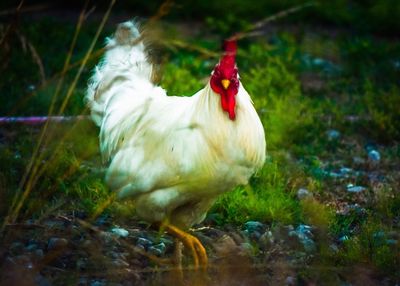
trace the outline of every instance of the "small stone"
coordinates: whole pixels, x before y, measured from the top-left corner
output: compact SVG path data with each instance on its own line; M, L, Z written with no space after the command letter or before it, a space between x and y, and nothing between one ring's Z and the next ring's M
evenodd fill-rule
M261 236L261 233L259 231L255 231L251 233L250 236L251 238L255 240L259 240Z
M129 267L129 263L128 262L124 260L119 258L120 259L116 259L112 261L113 265L119 268L125 267Z
M92 247L93 243L92 240L88 239L87 239L83 241L82 246L84 248L88 248Z
M275 243L274 242L274 238L272 232L269 230L265 232L260 238L260 242L266 245L271 244Z
M93 280L92 282L91 280L90 286L102 286L106 285L105 281Z
M312 227L307 225L301 224L296 228L296 231L300 234L304 236L312 236L312 231L311 233Z
M335 172L331 171L332 172L328 172L329 177L334 178L340 178L344 176L340 173Z
M104 231L101 231L100 230L99 235L106 244L114 244L115 242L115 234L108 232Z
M398 70L400 70L400 60L393 60L392 63L393 67Z
M35 260L40 261L42 258L43 260L44 254L44 253L42 249L36 249L33 253L34 259L37 259Z
M340 173L345 176L351 174L353 171L353 169L347 167L344 167L340 168Z
M381 156L379 152L376 150L373 149L368 152L368 158L371 162L376 163L377 163L381 160Z
M332 129L331 129L327 131L326 134L328 138L328 140L332 141L335 140L339 139L340 137L340 132L336 130Z
M48 242L47 249L49 250L53 250L62 248L68 245L68 240L64 238L50 238Z
M139 237L136 243L137 243L138 246L141 246L146 249L148 247L152 245L153 244L151 240L150 242L150 240L145 238Z
M79 258L76 262L76 266L77 270L85 270L87 265L87 259L85 258Z
M294 277L290 276L288 276L285 281L286 285L290 286L295 285L296 285L296 281Z
M297 197L300 201L301 200L308 198L312 198L313 197L312 193L307 190L308 189L300 188L297 192Z
M312 227L307 225L301 224L294 230L289 230L288 234L290 238L291 237L296 237L303 246L305 251L310 252L312 252L316 250L315 242L312 240L313 235L311 231Z
M36 90L36 86L32 84L31 84L26 87L26 88L28 92L32 92Z
M385 237L385 232L383 231L378 231L373 233L373 238L376 239L381 239Z
M357 165L361 165L365 163L365 159L364 159L360 157L356 156L354 157L353 158L353 163Z
M31 252L37 249L38 247L38 245L34 243L30 244L27 246L25 248L26 251Z
M335 253L339 253L339 249L337 245L335 244L331 244L329 247L330 250Z
M356 186L352 184L348 184L347 187L347 192L352 193L358 193L362 192L366 190L366 188L361 186Z
M356 203L354 204L349 204L348 207L348 212L346 213L353 212L358 215L364 215L366 214L366 210L358 204Z
M122 228L114 228L110 230L112 231L111 232L116 235L120 237L128 237L129 233L128 231Z
M315 242L311 239L308 238L301 240L302 243L305 251L311 253L309 252L314 252L316 249Z
M255 221L249 221L244 224L245 231L248 231L246 232L251 233L257 231L262 231L262 230L264 226L261 222Z
M254 248L253 247L250 243L246 242L244 242L240 244L241 249L245 251L245 253L250 254L254 252Z
M399 240L393 239L386 239L386 243L389 245L397 245L398 241Z
M149 252L155 255L157 255L159 256L164 254L166 250L166 245L162 242L158 244L150 247L148 249Z
M169 247L174 245L174 241L169 238L165 237L161 237L160 239L161 240L159 241L164 243L166 247Z

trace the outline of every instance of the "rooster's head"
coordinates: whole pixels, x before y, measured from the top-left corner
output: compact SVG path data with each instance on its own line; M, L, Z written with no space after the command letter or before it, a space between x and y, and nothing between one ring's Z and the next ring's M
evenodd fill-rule
M235 62L235 58L237 49L237 45L235 40L228 40L224 42L223 48L224 52L223 56L220 61L215 67L210 80L210 84L213 91L221 96L221 101L222 109L228 113L231 120L235 120L235 112L236 100L235 98L238 92L239 87L238 70Z

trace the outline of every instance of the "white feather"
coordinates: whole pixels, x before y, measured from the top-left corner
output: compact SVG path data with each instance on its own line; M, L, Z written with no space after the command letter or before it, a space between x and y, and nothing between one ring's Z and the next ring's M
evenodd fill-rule
M240 184L246 184L253 173L264 164L265 156L265 140L263 127L248 94L241 84L236 99L236 120L232 121L222 109L219 95L213 92L209 84L191 97L183 97L167 96L166 91L151 82L152 65L148 61L143 43L132 44L140 35L132 21L120 25L115 37L109 40L104 60L96 69L88 89L87 100L92 112L92 118L100 128L100 148L105 160L110 163L105 180L111 188L117 191L120 198L131 197L137 200L137 213L148 221L159 221L167 218L178 225L187 226L200 222L217 195L230 190ZM123 32L125 38L121 38L121 28Z

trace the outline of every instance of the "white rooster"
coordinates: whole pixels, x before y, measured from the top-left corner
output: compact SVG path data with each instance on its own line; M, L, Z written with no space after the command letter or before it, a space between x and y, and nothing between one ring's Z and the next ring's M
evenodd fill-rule
M110 188L118 192L118 198L132 198L136 200L137 214L143 219L151 223L158 223L167 231L181 239L185 246L191 249L195 266L207 264L207 258L204 248L196 238L182 230L202 221L219 194L232 190L236 185L247 184L250 176L264 164L266 146L263 126L253 106L252 100L240 82L235 61L236 49L236 41L226 41L224 45L224 53L220 61L213 70L209 83L195 94L189 97L168 96L165 90L151 82L153 65L149 61L141 35L134 22L126 22L119 25L114 37L108 40L104 59L96 68L89 85L86 98L94 121L100 128L100 146L102 154L109 164L106 176L106 181Z

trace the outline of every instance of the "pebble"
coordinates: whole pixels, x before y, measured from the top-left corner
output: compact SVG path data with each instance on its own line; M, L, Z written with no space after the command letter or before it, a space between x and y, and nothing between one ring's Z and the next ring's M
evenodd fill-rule
M364 159L360 157L356 156L354 157L353 158L353 163L357 165L361 165L365 163L365 159Z
M354 193L358 193L362 192L366 190L366 188L362 186L357 186L352 184L348 184L347 187L347 192Z
M376 239L381 239L385 237L385 232L383 231L378 231L373 233L373 238Z
M128 237L129 233L128 231L122 228L121 228L115 227L117 228L113 228L112 227L111 232L119 237Z
M311 237L313 236L312 231L311 233L312 227L310 226L302 224L301 224L294 230L290 230L288 233L289 237L296 237L300 240L299 241L303 246L305 251L310 252L312 252L316 250L316 248L315 243Z
M81 243L83 244L81 244L83 248L89 248L93 246L93 244L92 240L88 239L86 239Z
M174 245L174 241L166 237L162 237L161 236L160 241L164 243L166 247L169 247Z
M115 243L114 237L115 239L115 234L109 232L101 231L99 235L106 244L111 244Z
M329 248L332 252L337 253L339 253L339 249L337 245L335 244L330 244Z
M119 267L129 267L129 263L126 261L120 258L113 260L113 262L112 262L114 266Z
M96 280L92 281L91 280L90 286L105 286L106 284L106 282L101 280L102 281Z
M303 54L302 57L302 61L304 65L308 68L314 69L316 68L320 70L327 75L332 76L336 75L341 72L341 67L328 60L322 58L314 57L313 57L309 54Z
M386 239L386 243L389 245L397 245L398 241L399 240L393 239Z
M348 215L352 213L355 214L360 215L364 215L366 214L366 210L358 204L356 202L355 204L351 204L345 205L343 209L340 213L340 214L344 215Z
M347 167L342 167L337 171L333 171L327 172L327 175L332 178L347 178L353 175L358 176L362 174L358 172L356 172L352 169Z
M38 247L38 245L34 243L27 245L25 248L26 251L31 252L37 249Z
M340 132L334 129L331 129L327 131L326 134L329 140L336 140L340 138Z
M14 158L17 159L21 159L21 155L18 151L14 153Z
M260 242L265 245L273 244L275 239L274 238L274 237L271 231L269 230L265 232L260 238Z
M264 226L265 225L260 222L256 221L249 221L244 224L244 230L250 233L257 231L262 231L262 230Z
M43 259L44 255L44 253L42 249L36 249L33 253L34 260L35 258L37 261L41 261L39 260Z
M368 152L368 159L372 162L377 163L381 160L381 156L379 152L376 150L373 149Z
M137 240L136 244L139 246L141 246L145 249L152 245L153 243L149 239L141 237L140 236Z
M164 254L166 250L166 245L162 242L156 245L152 246L151 245L148 249L148 251L153 254L159 256Z
M395 69L400 70L400 60L392 60L392 64Z
M251 244L247 242L244 242L240 244L241 249L245 251L248 254L254 253L254 248Z
M289 286L296 285L296 281L294 277L290 276L288 276L285 281L285 284Z
M301 200L308 198L312 198L313 196L313 194L306 189L302 188L300 188L297 192L297 197L300 201Z
M68 245L68 240L64 238L50 238L48 242L47 249L49 250L53 250L58 249L64 247Z
M343 175L348 175L352 173L353 171L353 169L347 167L343 167L341 168L340 169L340 173Z

